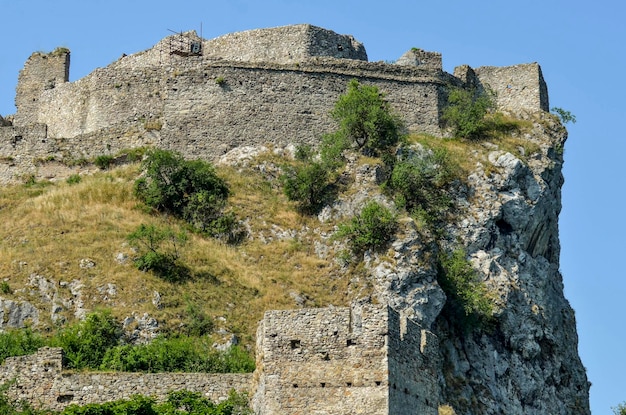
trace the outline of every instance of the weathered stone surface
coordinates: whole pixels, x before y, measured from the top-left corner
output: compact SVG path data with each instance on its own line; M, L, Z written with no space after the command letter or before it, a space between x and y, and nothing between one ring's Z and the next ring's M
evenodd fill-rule
M453 330L442 320L434 330L441 339L443 360L442 375L446 382L441 401L450 403L460 413L505 414L589 414L588 396L589 384L577 352L577 337L573 311L563 294L562 278L559 271L558 215L560 211L560 191L563 180L561 172L562 156L556 149L561 148L566 138L566 131L547 115L535 120L534 133L528 138L540 147L538 154L530 155L527 163L507 152L496 150L489 154L489 160L497 169L488 176L480 165L470 176L465 210L458 222L449 226L450 242L461 240L474 266L490 289L498 295L498 324L493 333L485 333L475 336L463 336Z

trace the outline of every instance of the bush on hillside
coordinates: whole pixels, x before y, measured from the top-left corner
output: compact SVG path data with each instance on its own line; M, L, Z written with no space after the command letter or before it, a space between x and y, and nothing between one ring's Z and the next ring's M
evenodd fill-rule
M293 166L288 166L284 167L285 172L281 177L284 192L288 199L298 203L298 210L307 214L314 214L322 207L329 192L330 185L329 178L329 172L321 163L315 162L301 162Z
M104 356L108 350L118 344L122 334L122 328L120 323L113 317L109 311L101 311L88 314L84 321L69 326L60 331L51 341L51 345L63 348L68 368L81 369L86 368L95 369L99 367Z
M168 227L158 227L154 225L141 224L135 231L128 235L127 239L131 245L137 250L138 255L134 261L136 267L142 271L149 271L167 281L174 282L180 282L190 278L190 270L180 260L180 249L187 243L187 235L183 232L176 232L172 229Z
M200 160L185 160L180 154L165 150L155 149L148 152L142 164L145 176L135 181L135 195L147 205L161 212L168 213L185 220L197 231L216 237L220 237L230 242L234 242L241 233L236 231L237 222L232 214L225 214L224 211L229 193L229 189L225 181L219 177L210 163Z
M41 347L45 346L45 341L43 337L33 331L29 328L23 329L14 329L5 331L0 333L0 364L2 364L7 357L27 355L36 352Z
M495 101L492 92L473 89L454 88L449 91L448 104L443 110L442 119L447 127L452 127L453 137L474 140L478 140L491 126L490 121L487 117L488 112L495 109Z
M418 217L429 223L442 219L451 206L451 199L448 193L448 188L455 176L456 168L448 156L447 152L443 149L426 149L419 151L405 150L403 155L395 163L387 184L388 188L395 194L397 206L404 207L413 217Z
M360 213L354 216L349 223L340 225L337 236L347 238L352 251L356 255L361 255L367 250L380 250L391 240L397 228L397 220L394 214L387 208L375 201L371 201L363 207Z

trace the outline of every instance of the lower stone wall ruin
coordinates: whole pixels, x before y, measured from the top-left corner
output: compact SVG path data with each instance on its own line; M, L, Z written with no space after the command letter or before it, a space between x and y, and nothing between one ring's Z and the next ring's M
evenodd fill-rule
M168 393L173 390L187 390L201 393L206 397L216 402L227 398L230 391L249 392L253 374L164 373L154 374L134 373L80 372L76 373L62 370L63 351L59 348L42 348L35 354L26 356L7 358L0 371L0 384L13 381L8 393L13 398L30 402L37 407L59 411L71 404L85 405L91 403L102 403L120 399L126 399L136 394L155 397L158 401L164 401Z

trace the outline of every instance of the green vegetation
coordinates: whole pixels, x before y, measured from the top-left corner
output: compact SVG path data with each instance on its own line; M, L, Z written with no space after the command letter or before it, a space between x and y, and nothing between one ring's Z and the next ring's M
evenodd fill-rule
M167 338L159 337L149 344L141 345L121 344L122 334L122 326L107 310L88 314L85 320L70 325L60 330L49 338L45 338L29 329L15 330L0 333L0 364L9 356L19 356L33 353L43 346L63 347L67 368L82 370L105 370L135 372L197 372L220 373L245 373L254 371L254 360L244 348L237 346L231 347L224 351L218 351L213 346L213 340L207 336L214 326L203 311L196 309L190 311L192 324L181 334Z
M136 248L138 255L134 261L137 268L142 271L150 271L167 281L174 282L180 282L186 280L190 275L190 271L180 260L180 250L188 241L187 235L183 232L175 232L171 227L159 227L155 225L140 224L138 228L127 237L130 244Z
M381 156L388 159L391 151L403 138L403 125L399 117L392 113L389 104L375 86L362 85L354 79L348 83L346 94L339 97L330 115L338 122L338 131L323 136L317 160L310 146L300 146L296 152L297 164L284 166L285 172L282 176L283 190L288 199L298 203L298 210L303 213L314 214L329 200L333 190L338 169L344 165L343 152L353 147L365 155Z
M141 164L146 176L137 180L135 184L135 195L148 206L157 210L185 220L196 231L231 242L235 242L241 238L241 233L237 226L237 222L233 214L225 212L226 202L229 195L229 189L225 181L219 177L210 163L199 160L186 160L178 153L157 149L147 151L147 156Z
M310 214L316 213L325 202L330 187L328 170L320 163L316 162L301 162L293 166L285 166L285 173L281 176L284 192L288 199L298 203L298 210L303 213Z
M621 403L616 407L612 408L613 413L616 415L626 415L626 403Z
M238 346L233 346L223 352L216 350L212 345L212 339L206 338L181 336L169 338L158 338L147 345L118 345L108 350L98 368L102 370L109 370L129 372L147 372L151 373L166 372L185 372L196 373L200 372L215 373L244 373L253 372L255 365L254 360L247 351Z
M449 186L458 175L458 168L449 156L445 149L439 147L433 150L423 147L417 150L407 148L402 150L401 155L392 170L387 186L393 192L398 206L403 207L413 216L421 219L428 223L432 223L442 220L451 207L452 203L449 193Z
M454 88L449 91L448 104L444 109L442 119L447 126L452 128L454 137L475 140L480 138L491 127L486 115L495 108L495 100L490 92L458 88Z
M103 170L106 170L110 168L114 161L114 157L110 155L98 155L94 160L94 164L99 168Z
M8 282L7 281L3 281L1 282L0 283L0 292L3 294L11 294L12 292L12 290Z
M466 254L463 250L459 249L450 254L441 254L439 260L440 265L437 280L448 298L444 307L444 311L453 323L466 332L479 328L488 328L493 319L494 303L487 288L479 278L477 273L466 258Z
M349 223L341 225L337 233L337 237L343 237L347 238L352 251L356 255L362 255L367 249L378 250L382 249L385 245L393 236L397 228L397 220L395 216L389 209L374 201L370 201L363 208L361 212L353 217Z
M4 415L137 415L251 415L247 395L231 391L227 399L219 403L215 403L204 397L201 393L184 390L170 392L165 402L157 403L154 398L134 394L131 398L100 404L89 404L82 406L74 404L68 406L60 413L44 409L36 410L28 403L14 401L8 398L6 392L12 384L8 383L0 386L0 413Z
M24 329L18 329L8 330L0 333L0 364L2 364L7 357L27 355L37 351L37 349L45 345L45 341L42 336L34 332L29 327Z
M215 83L220 86L224 86L226 83L226 81L224 77L220 76L215 79Z
M78 174L72 174L66 179L66 183L70 185L79 184L82 179L80 175Z
M568 124L566 123L572 122L574 125L576 122L576 116L569 111L563 109L559 107L553 107L552 109L551 107L551 112L557 114L563 124Z
M349 82L346 94L339 97L330 115L339 123L339 129L334 136L337 142L341 144L346 148L353 145L364 155L379 155L386 152L400 142L403 136L403 126L399 117L392 113L389 103L384 99L384 95L374 86L359 84L358 80L354 79Z
M107 350L117 345L122 333L122 327L108 311L102 311L89 314L84 321L68 326L60 331L51 341L51 345L63 348L68 368L81 369L90 368L94 369L99 367Z

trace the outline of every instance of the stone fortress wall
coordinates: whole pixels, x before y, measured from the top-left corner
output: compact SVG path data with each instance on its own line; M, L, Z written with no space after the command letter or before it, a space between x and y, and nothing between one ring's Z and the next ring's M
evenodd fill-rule
M328 114L350 79L377 86L406 124L409 130L441 135L440 114L446 100L446 87L486 83L498 93L498 106L515 111L548 110L547 90L537 63L503 68L479 68L452 75L442 71L441 54L412 48L394 64L367 61L366 49L352 37L309 25L295 25L229 34L210 40L200 39L194 31L169 36L149 50L126 56L74 82L69 82L70 52L61 48L49 54L34 53L28 60L19 75L16 99L17 112L12 118L12 125L0 126L0 183L15 181L25 174L44 176L50 169L43 161L70 162L141 146L156 146L178 151L188 157L199 157L211 160L240 145L284 145L302 143L317 144L323 134L334 130L337 126Z
M63 351L58 348L43 348L33 355L8 358L0 368L0 384L15 380L8 391L12 397L25 400L39 407L61 410L70 404L100 403L142 394L163 400L169 391L185 389L201 393L214 401L226 398L230 390L251 393L254 412L260 415L311 413L319 414L350 415L356 413L381 414L437 414L439 390L436 369L438 365L438 342L435 336L390 308L371 305L355 305L351 307L268 311L259 325L256 350L257 368L254 374L200 374L178 373L148 374L136 373L74 372L63 370Z

